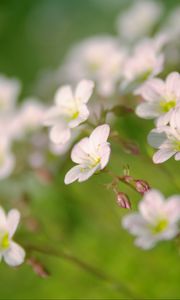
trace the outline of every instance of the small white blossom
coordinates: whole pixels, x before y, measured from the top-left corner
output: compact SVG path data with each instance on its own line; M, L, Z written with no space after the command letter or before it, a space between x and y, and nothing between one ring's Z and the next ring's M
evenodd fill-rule
M76 82L86 77L91 79L96 82L96 86L98 93L105 97L109 96L113 94L117 83L120 79L122 75L123 66L125 59L126 55L126 51L120 47L117 39L111 36L98 36L90 38L75 46L67 57L66 62L64 67L61 71L63 77L67 75L67 79L70 79Z
M19 223L20 218L20 214L18 210L14 209L10 210L7 215L6 215L4 211L0 206L0 260L3 258L8 265L13 266L17 266L23 263L25 257L25 253L24 249L12 240L14 234L16 230Z
M92 94L94 86L93 82L89 80L83 80L78 83L74 94L70 86L64 86L60 88L57 92L55 96L55 105L51 108L50 108L45 117L44 124L51 127L50 133L50 137L51 141L57 144L64 144L68 142L71 136L71 130L79 125L88 119L89 115L89 111L87 106L87 102L88 102Z
M159 150L154 154L153 158L153 162L156 163L162 163L164 162L173 156L175 156L175 160L180 160L180 130L177 129L170 126L164 126L152 130L148 136L148 141L150 145Z
M160 53L160 49L162 45L163 42L160 37L154 40L146 39L145 40L140 42L135 48L133 54L129 56L126 61L123 71L123 75L124 81L123 79L122 87L126 87L127 85L132 83L135 82L140 85L145 81L148 79L153 77L158 74L162 71L164 62L164 58L163 54Z
M7 78L2 75L0 75L0 113L7 113L13 110L15 105L15 103L20 91L20 82L15 79L11 79Z
M141 96L145 101L138 105L136 110L136 114L141 117L147 119L153 118L157 119L157 126L163 126L168 124L171 118L171 116L177 104L180 103L180 74L176 72L171 72L167 77L165 81L158 78L154 78L147 81L143 86L136 90L136 94Z
M170 122L170 126L179 130L180 132L180 101L179 101L177 106L173 109L171 116Z
M132 42L144 36L149 34L157 23L162 13L162 6L156 1L149 1L145 0L147 1L136 1L126 10L121 13L120 14L117 20L117 29L121 37L126 40Z
M139 212L130 214L124 217L122 221L123 227L136 237L135 244L140 247L144 249L149 249L153 247L159 241L164 240L168 240L172 239L179 233L178 222L180 219L180 196L172 196L166 200L165 200L163 195L159 191L155 190L151 190L145 194L142 200L139 204Z
M0 136L0 180L5 178L9 176L12 172L14 168L15 162L15 158L13 154L11 153L9 140L4 136Z
M101 125L94 129L90 136L82 139L79 143L76 144L72 150L71 155L71 160L79 165L74 166L65 176L65 184L69 184L77 180L80 182L82 182L86 180L90 177L97 171L104 169L108 162L110 157L110 145L107 141L109 135L110 129L109 125L105 124Z

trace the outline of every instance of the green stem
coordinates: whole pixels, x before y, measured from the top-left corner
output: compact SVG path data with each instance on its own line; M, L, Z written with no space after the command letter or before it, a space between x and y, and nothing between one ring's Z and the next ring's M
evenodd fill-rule
M59 250L57 251L46 246L43 247L41 246L28 245L26 248L29 253L34 252L38 252L42 254L64 259L74 264L80 268L94 275L98 278L106 282L112 286L114 288L122 293L127 297L130 299L140 299L139 297L135 296L129 288L129 287L124 284L124 283L117 281L113 278L100 270L99 270L93 266L90 265L69 253Z

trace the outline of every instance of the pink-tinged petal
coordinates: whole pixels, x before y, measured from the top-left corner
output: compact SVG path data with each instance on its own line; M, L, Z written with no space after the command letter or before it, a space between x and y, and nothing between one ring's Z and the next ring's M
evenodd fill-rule
M69 140L71 136L71 132L69 128L64 124L59 124L55 126L50 130L50 138L53 143L58 144L66 144Z
M101 125L95 128L91 134L89 138L90 142L91 146L92 144L92 149L96 149L102 144L106 142L109 136L110 130L110 126L107 124L103 124L105 125Z
M180 86L180 76L178 72L174 72L170 73L166 79L166 84L167 92L172 94L176 94L174 95L178 94ZM176 92L177 90L177 94Z
M161 213L163 209L164 203L164 198L162 194L159 191L155 190L151 190L147 192L146 192L144 196L142 201L139 204L139 209L143 217L146 221L151 223L154 224L154 220L156 222L158 216L161 216Z
M83 164L87 161L89 160L89 154L88 156L89 150L89 138L85 137L87 138L84 138L74 146L71 153L71 157L72 161L78 164Z
M138 238L135 241L135 245L145 250L148 250L154 247L157 241L154 237L153 239L153 236L142 236Z
M9 236L11 239L14 234L16 230L20 220L20 214L18 210L14 209L10 210L7 216L7 223L9 235Z
M172 223L176 222L180 220L180 196L176 195L178 196L174 195L176 196L172 196L168 198L165 204L165 206L164 210L170 222L171 223Z
M174 225L169 226L166 230L159 235L159 239L164 240L168 240L172 239L177 236L178 233L180 232L178 226L176 224L172 224Z
M79 164L78 166L74 166L73 168L69 170L67 174L66 173L64 181L66 185L70 184L77 180L79 177L80 176L82 167Z
M150 102L159 102L160 98L161 99L164 89L164 82L160 79L150 79L143 85L138 89L136 91L136 95L141 95L143 98L144 99Z
M9 265L12 266L17 266L23 263L24 261L25 256L25 252L23 248L17 244L15 242L11 241L10 248L3 254L5 262Z
M72 106L73 104L74 106L74 98L72 92L71 86L67 85L67 86L60 87L57 91L55 97L55 103L59 106L67 107L67 108Z
M172 113L173 113L173 110L170 110L170 111L164 114L159 117L158 118L156 121L156 126L159 127L165 126L170 122Z
M153 156L153 162L156 164L162 163L166 161L173 156L173 155L177 152L172 150L172 149L161 149L157 151Z
M180 152L179 152L175 154L175 160L178 160L176 161L180 160Z
M155 118L159 116L158 106L157 103L151 102L149 103L145 102L140 104L139 104L136 109L136 113L139 117L147 119L150 119Z
M0 228L6 228L7 224L7 221L5 212L3 208L1 206L0 208Z
M62 115L61 115L59 110L57 106L54 106L51 108L45 113L43 122L44 124L44 126L50 126L56 124L58 122Z
M174 128L176 128L180 130L180 100L176 108L174 109L172 114L171 115L170 125Z
M131 213L133 214L129 214L124 217L123 216L122 222L122 226L126 229L132 234L134 235L141 236L143 234L148 234L149 230L147 228L147 223L143 217L138 213Z
M82 80L78 85L75 92L75 98L79 105L80 104L87 103L92 94L94 86L94 82L90 80Z

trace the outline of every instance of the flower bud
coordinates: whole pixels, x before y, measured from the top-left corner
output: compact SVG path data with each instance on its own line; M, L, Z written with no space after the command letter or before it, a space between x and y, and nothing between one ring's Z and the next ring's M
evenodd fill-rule
M150 188L149 184L145 181L143 180L135 180L135 187L137 191L143 195L145 194L143 193L146 193Z
M127 209L131 209L131 203L128 197L125 193L121 192L118 192L117 195L117 202L120 207Z

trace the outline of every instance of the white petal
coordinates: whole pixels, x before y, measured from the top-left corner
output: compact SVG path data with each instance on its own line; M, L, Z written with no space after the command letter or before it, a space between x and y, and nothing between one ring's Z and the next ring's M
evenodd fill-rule
M74 103L74 98L72 92L71 86L67 85L67 86L60 87L57 91L55 97L55 103L59 106L67 107L71 107Z
M100 154L101 160L100 164L101 162L101 169L104 169L107 164L108 164L110 157L111 149L109 144L107 142L106 144L102 146L99 152Z
M77 181L81 182L85 181L91 177L96 171L100 169L100 164L97 165L93 168L89 168L88 166L84 166L84 168L81 164L81 173L79 177L79 180Z
M57 124L57 123L62 116L60 113L60 111L58 107L56 106L51 107L46 113L45 113L43 122L44 126L50 126L56 124Z
M135 241L135 245L145 250L148 250L154 247L156 242L158 241L152 237L154 236L144 236L137 238Z
M173 156L173 155L177 152L172 150L172 149L161 149L157 151L153 156L153 162L157 164L162 163L166 161Z
M173 113L173 112L172 108L169 112L162 114L164 115L159 116L156 122L156 126L159 127L165 126L170 122L172 113Z
M77 100L79 104L87 103L92 94L94 86L94 82L90 80L82 80L78 85L75 92L75 96L76 102Z
M78 117L69 122L69 127L72 128L76 127L80 124L87 120L89 116L89 111L86 105L83 104L79 109L79 113Z
M15 232L19 223L20 218L20 214L18 210L14 209L13 209L11 210L10 210L7 216L7 224L9 233L9 237L11 238Z
M122 222L122 226L126 229L132 234L135 235L139 235L146 234L148 232L147 229L147 223L142 216L138 213L131 213L133 214L129 214L124 217L123 216Z
M88 154L89 152L89 138L85 137L87 138L84 138L73 147L71 154L71 158L73 162L80 164L84 164L89 158Z
M100 144L102 144L106 142L109 136L110 130L110 129L109 125L105 124L103 125L101 125L95 128L91 134L89 138L90 142L93 146L94 148L98 148Z
M58 144L66 144L69 140L71 136L71 132L69 128L64 124L60 124L55 126L50 130L50 138L53 143Z
M167 91L172 94L176 94L176 90L178 89L179 91L180 85L180 76L178 72L173 72L169 74L166 80Z
M25 252L23 248L17 244L15 242L11 241L10 248L3 254L5 262L9 265L12 266L17 266L23 263L24 261L25 256Z
M180 160L180 152L179 152L175 154L175 160L178 160L176 161Z
M156 103L152 102L149 103L145 102L140 104L139 104L136 109L136 114L140 117L147 119L155 118L159 116L158 107Z
M64 181L66 185L72 183L78 179L80 175L81 171L81 166L79 165L77 166L75 166L69 170L67 174L66 173Z
M169 220L170 220L170 223L173 223L178 221L179 219L180 221L180 196L171 196L171 197L167 199L165 206L165 211L167 215Z
M144 219L153 224L157 219L158 216L160 216L163 208L164 202L164 198L162 194L159 191L155 190L151 190L147 192L146 192L144 196L142 201L139 204L139 209Z
M7 220L5 212L3 208L1 206L0 208L0 228L6 228L7 224Z
M166 134L163 130L153 129L149 134L147 140L148 138L148 142L151 146L155 148L159 148L167 139L167 135Z
M164 82L160 79L154 78L149 80L142 86L138 89L136 90L136 94L139 95L140 95L146 100L152 102L159 102L159 99L160 101L164 90Z

